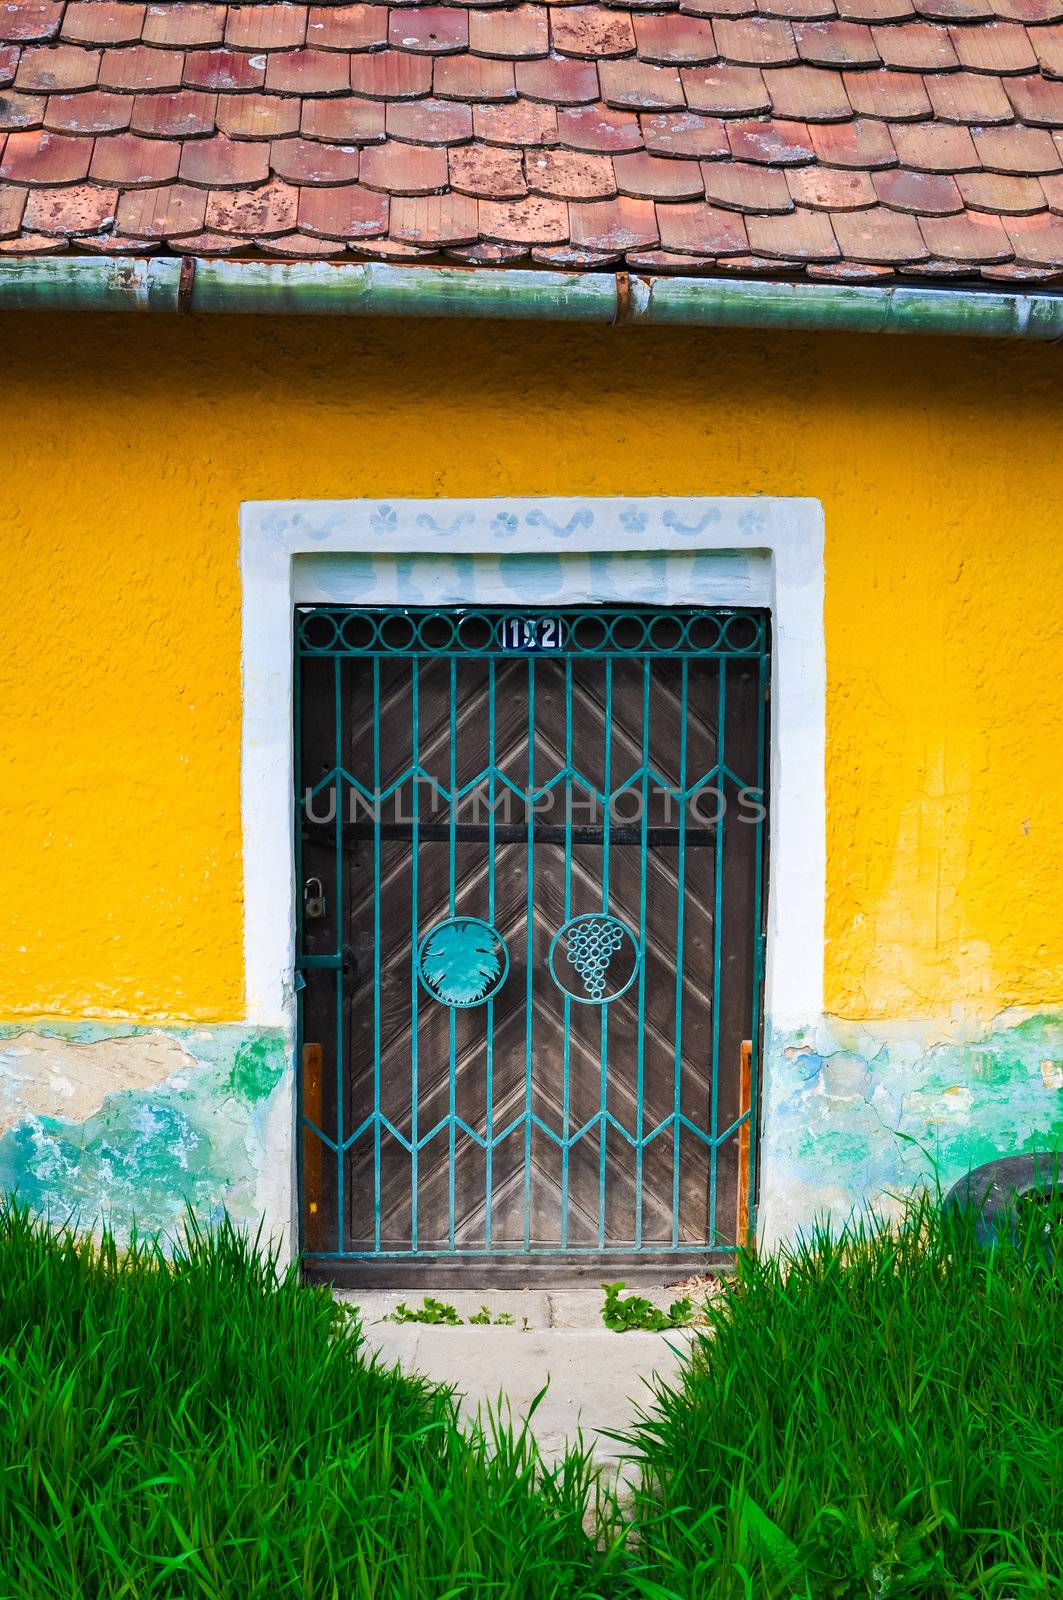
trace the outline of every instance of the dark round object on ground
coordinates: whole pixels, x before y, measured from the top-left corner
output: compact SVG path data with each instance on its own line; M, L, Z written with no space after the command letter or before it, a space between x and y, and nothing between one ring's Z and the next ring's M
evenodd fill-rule
M1021 1216L1035 1206L1043 1208L1046 1227L1063 1219L1063 1159L1058 1152L1043 1151L1000 1158L974 1169L959 1180L947 1194L943 1206L945 1210L973 1210L977 1211L976 1236L981 1247L990 1248L1006 1238L1018 1243Z

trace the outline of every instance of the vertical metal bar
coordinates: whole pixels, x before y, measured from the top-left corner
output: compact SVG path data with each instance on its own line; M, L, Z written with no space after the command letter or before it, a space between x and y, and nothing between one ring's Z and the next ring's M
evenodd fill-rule
M568 1249L569 1217L569 1168L571 1039L571 999L566 993L563 999L562 1154L561 1193L561 1249ZM571 916L572 816L573 709L572 656L565 657L565 745L564 756L566 768L565 797L564 893L563 923L567 923Z
M420 742L419 687L419 659L411 656L411 765L414 774L413 780L411 840L411 1132L411 1252L417 1254L419 1237L418 1201L419 1163L419 984L418 970L419 924Z
M336 953L341 963L335 970L336 996L336 1096L337 1190L337 1250L342 1255L345 1250L345 1203L344 1166L346 1155L344 1148L345 1127L344 1104L344 1055L345 1051L344 1018L345 990L342 956L345 917L342 818L343 809L339 773L343 763L342 740L342 656L334 657L334 826L335 832L334 845L336 901Z
M373 875L374 976L373 1019L374 1208L374 1248L378 1253L381 1248L382 1219L381 1212L381 988L381 925L380 902L381 871L380 802L381 776L380 737L380 658L374 655L372 664L373 668Z
M610 832L612 813L612 728L613 664L611 656L605 659L605 712L604 735L605 741L603 791L606 798L603 827L602 911L605 916L609 914L610 872ZM606 1216L606 1151L608 1087L608 1005L602 1004L600 1010L600 1076L598 1238L599 1248L604 1248Z
M756 824L754 932L754 975L750 1035L752 1043L750 1074L748 1164L749 1227L746 1239L737 1242L750 1244L756 1229L755 1185L761 1045L761 998L764 979L764 937L763 933L765 809L766 801L765 787L766 783L769 646L767 617L760 619L760 646L758 662L758 742L757 775L758 795L762 813Z
M452 919L456 914L457 730L457 659L453 655L450 660L449 689L449 726L450 748L449 779L449 915ZM449 1009L448 1078L448 1246L451 1251L455 1246L456 1110L456 1039L457 1011L452 1005Z
M635 1206L635 1249L641 1249L643 1228L643 1204L645 1029L646 939L647 909L649 744L650 686L650 655L643 656L642 735L642 762L639 943L641 955L638 979L638 1001L636 1085Z
M534 822L535 744L535 657L528 656L528 772L526 806L527 859L526 864L526 937L527 944L525 1018L525 1122L523 1232L524 1250L530 1250L531 1228L531 1154L532 1118L533 962L535 940L534 923Z
M488 922L495 927L495 887L496 715L496 662L492 656L488 661L488 800L489 808L488 831ZM492 1232L493 1187L493 1123L494 1119L493 1064L494 997L487 1000L486 1043L485 1127L485 1249L490 1252Z
M295 626L293 729L295 790L294 803L294 847L296 900L295 909L297 958L303 954L304 926L302 887L304 881L302 831L303 808L302 711L302 680L300 634L297 614ZM297 1101L296 1176L298 1241L300 1253L306 1249L305 1147L306 1139L304 1078L302 1057L305 1011L303 990L298 990L296 997L296 1089Z
M678 1247L679 1231L682 1077L683 1008L684 994L683 978L686 880L687 780L687 738L689 671L688 658L681 659L681 696L680 765L679 787L682 795L679 833L677 871L678 886L676 950L674 1087L673 1127L672 1247Z
M722 913L724 822L724 765L726 757L726 659L722 654L718 659L716 838L713 854L714 866L713 989L711 1084L711 1125L709 1219L709 1244L716 1244L716 1220L718 1145L720 1038L720 1006L722 982Z

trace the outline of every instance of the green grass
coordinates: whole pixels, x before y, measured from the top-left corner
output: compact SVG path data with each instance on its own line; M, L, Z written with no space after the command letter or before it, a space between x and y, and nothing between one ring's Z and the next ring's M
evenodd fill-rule
M587 1460L577 1449L555 1473L543 1472L526 1434L497 1426L493 1440L459 1430L448 1393L382 1369L367 1358L356 1318L337 1312L327 1291L302 1288L227 1226L207 1238L193 1230L170 1263L153 1244L135 1243L130 1252L46 1231L11 1204L0 1215L0 1594L4 1599L223 1600L308 1596L328 1600L486 1595L526 1600L599 1595L614 1563L597 1550L581 1524L592 1486Z
M821 1236L784 1259L742 1258L733 1291L706 1306L708 1322L676 1389L659 1389L635 1430L644 1479L622 1526L580 1448L546 1471L526 1433L496 1424L491 1437L459 1427L449 1394L379 1367L367 1355L356 1319L284 1273L227 1225L206 1237L193 1228L172 1261L143 1241L126 1251L46 1229L13 1204L0 1214L0 1600L310 1600L440 1600L467 1596L541 1600L1063 1600L1063 1220L1052 1222L1060 1250L1046 1258L1042 1218L1030 1215L1020 1247L980 1253L968 1226L917 1201L902 1228L853 1230L839 1242Z
M818 1236L783 1259L743 1257L732 1294L708 1307L712 1335L700 1341L679 1391L660 1390L636 1433L647 1464L638 1506L647 1581L635 1586L648 1596L677 1595L709 1600L886 1596L891 1600L1039 1600L1063 1595L1063 1230L1055 1223L1056 1254L1046 1262L1043 1221L1029 1217L1017 1248L979 1251L968 1219L944 1217L927 1198L912 1202L903 1228L856 1227L840 1240Z

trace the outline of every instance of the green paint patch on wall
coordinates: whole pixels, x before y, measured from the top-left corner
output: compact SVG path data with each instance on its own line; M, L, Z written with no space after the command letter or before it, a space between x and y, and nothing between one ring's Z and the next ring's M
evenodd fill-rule
M917 1027L882 1029L825 1017L817 1027L769 1038L765 1136L761 1157L762 1190L771 1189L774 1239L809 1225L815 1216L838 1223L854 1212L897 1209L900 1195L921 1184L946 1190L968 1170L999 1156L1034 1150L1063 1150L1063 1015L1041 1013L1023 1017L1006 1014L985 1034L970 1039L914 1042Z
M289 1057L289 1043L280 1031L221 1027L172 1032L189 1065L150 1087L102 1089L99 1109L80 1122L46 1114L26 1116L0 1138L0 1188L15 1192L35 1209L55 1220L70 1219L87 1228L105 1220L122 1237L136 1224L141 1232L176 1232L190 1206L204 1222L217 1221L224 1212L254 1225L260 1219L259 1185L266 1166L265 1124L274 1091L281 1082ZM93 1023L88 1033L99 1055L101 1074L107 1070L107 1038L129 1038L131 1030L109 1034ZM67 1027L48 1030L51 1037L86 1042L84 1033Z

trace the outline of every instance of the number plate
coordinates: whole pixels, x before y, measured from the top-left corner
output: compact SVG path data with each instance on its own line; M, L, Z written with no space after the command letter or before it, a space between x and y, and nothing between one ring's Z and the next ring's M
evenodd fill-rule
M530 617L508 616L501 619L499 626L499 641L502 649L508 653L529 653L559 651L563 648L563 623L560 617L540 616Z

